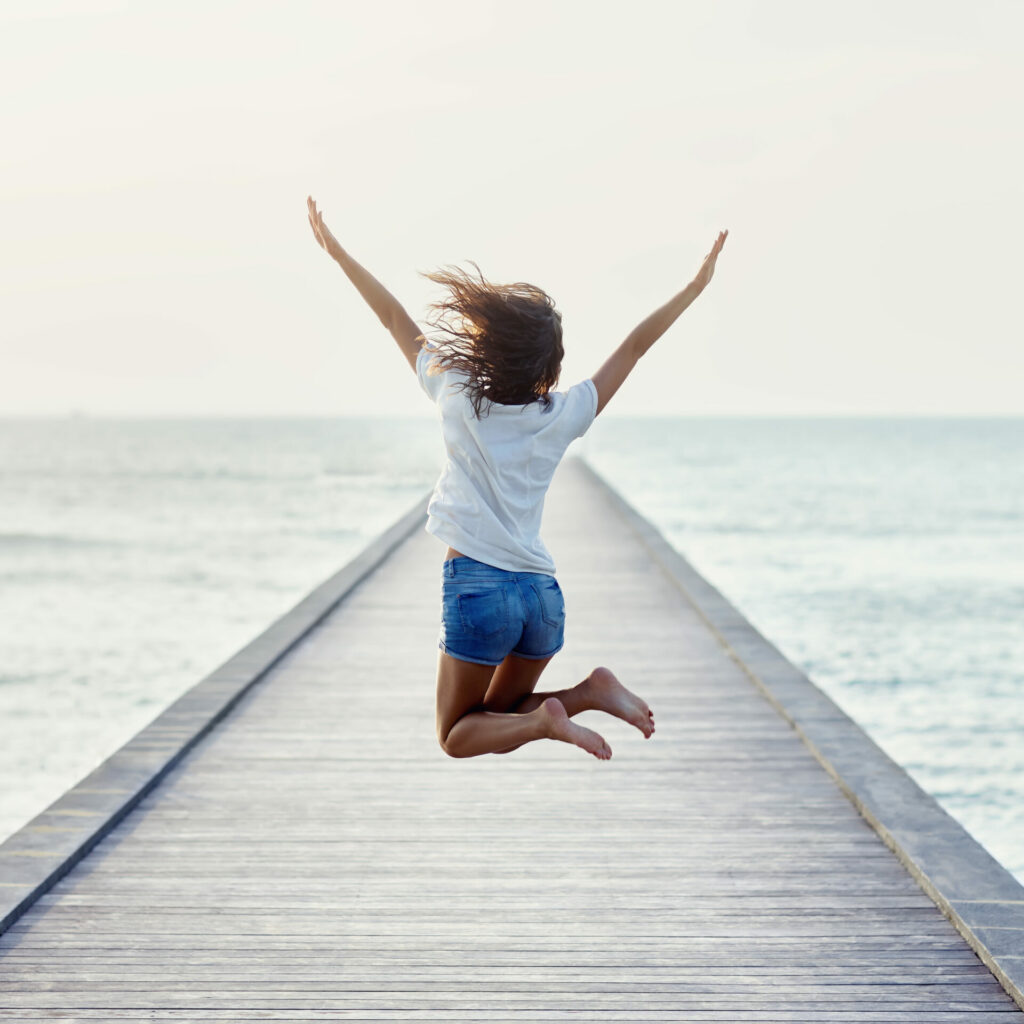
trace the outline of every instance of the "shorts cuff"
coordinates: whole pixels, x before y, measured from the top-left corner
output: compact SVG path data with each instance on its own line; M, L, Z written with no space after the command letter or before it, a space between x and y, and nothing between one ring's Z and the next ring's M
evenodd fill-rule
M445 653L451 657L462 661L494 667L500 664L504 659L498 661L494 661L468 657L457 653L447 647L443 640L438 640L438 647Z
M539 660L551 657L560 651L564 646L564 641L548 654L527 654L514 651L510 652L517 657L532 660Z

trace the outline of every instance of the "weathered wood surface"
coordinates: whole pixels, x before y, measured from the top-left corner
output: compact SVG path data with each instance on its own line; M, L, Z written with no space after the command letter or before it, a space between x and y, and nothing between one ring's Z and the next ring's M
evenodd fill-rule
M237 704L94 850L0 937L0 1020L301 1021L825 1021L1006 1022L1020 1019L1018 1008L665 575L590 476L569 460L560 468L548 499L544 530L568 602L567 646L547 670L538 689L559 689L605 663L652 703L658 732L648 741L626 724L592 712L578 718L610 740L614 758L602 763L574 747L542 740L505 755L454 761L440 751L433 728L442 545L419 529Z

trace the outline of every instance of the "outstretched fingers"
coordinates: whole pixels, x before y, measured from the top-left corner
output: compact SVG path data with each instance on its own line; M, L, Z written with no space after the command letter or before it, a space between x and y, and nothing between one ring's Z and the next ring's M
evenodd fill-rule
M723 246L727 232L724 231L719 233L711 249L705 259L711 259L717 257Z
M316 212L316 205L313 201L312 196L306 196L306 216L309 221L309 225L313 230L313 236L322 248L325 248L324 241L313 217Z
M317 210L315 202L311 196L307 196L307 214L311 228L319 244L326 252L327 248L323 232L322 216Z

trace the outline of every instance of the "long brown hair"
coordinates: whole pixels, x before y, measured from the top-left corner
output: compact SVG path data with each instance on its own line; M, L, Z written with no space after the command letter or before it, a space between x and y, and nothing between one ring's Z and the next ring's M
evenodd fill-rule
M450 294L427 307L439 315L427 323L449 335L439 343L438 369L455 369L467 378L456 385L469 394L477 419L487 402L509 405L525 405L537 401L550 403L549 391L558 383L563 355L561 316L552 299L542 289L526 283L496 284L486 281L475 261L469 261L477 270L478 280L456 266L420 275L446 287Z

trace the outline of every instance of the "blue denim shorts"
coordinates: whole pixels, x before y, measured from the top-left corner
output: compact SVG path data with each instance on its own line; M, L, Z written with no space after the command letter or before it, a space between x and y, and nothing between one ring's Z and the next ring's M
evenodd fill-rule
M464 556L445 560L442 573L442 617L438 645L442 651L460 660L489 665L499 665L509 653L528 659L547 658L558 652L564 644L565 603L561 589L554 576L541 573L509 571Z

